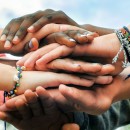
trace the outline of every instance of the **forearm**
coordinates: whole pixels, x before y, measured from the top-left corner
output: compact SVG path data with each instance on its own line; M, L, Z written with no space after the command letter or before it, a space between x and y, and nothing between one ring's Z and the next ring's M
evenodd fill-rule
M103 35L109 34L114 32L114 29L107 28L95 26L90 24L83 24L85 25L81 25L81 27L89 31L93 32L97 32L100 36Z

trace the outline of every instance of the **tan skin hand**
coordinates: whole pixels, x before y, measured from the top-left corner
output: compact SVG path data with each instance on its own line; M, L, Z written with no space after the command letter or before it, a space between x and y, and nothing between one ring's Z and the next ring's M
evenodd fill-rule
M1 119L8 122L12 124L17 128L23 130L21 129L28 130L44 130L42 129L49 130L61 130L61 126L66 123L70 123L71 120L73 120L73 118L72 114L67 114L63 113L57 108L55 103L54 101L47 91L41 87L39 87L36 89L36 93L29 90L27 90L23 96L24 97L24 101L23 98L19 98L17 101L15 100L12 102L15 108L15 111L6 113L7 112L1 112L0 115L0 119ZM75 128L75 124L74 126L69 125L70 128ZM63 130L67 130L68 126L66 128L66 125L63 129ZM15 113L20 113L16 115ZM39 97L39 101L38 99ZM26 105L27 104L29 105ZM43 123L44 122L46 123Z

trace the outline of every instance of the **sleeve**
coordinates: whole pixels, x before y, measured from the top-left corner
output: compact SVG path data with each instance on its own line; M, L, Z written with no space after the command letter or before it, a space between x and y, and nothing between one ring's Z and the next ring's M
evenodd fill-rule
M94 116L96 115L91 115L87 114L84 112L75 112L74 115L74 122L78 124L79 124L80 128L80 130L114 130L114 129L124 125L129 124L130 120L130 101L129 99L127 100L123 100L115 103L111 106L109 110L104 113L100 115Z

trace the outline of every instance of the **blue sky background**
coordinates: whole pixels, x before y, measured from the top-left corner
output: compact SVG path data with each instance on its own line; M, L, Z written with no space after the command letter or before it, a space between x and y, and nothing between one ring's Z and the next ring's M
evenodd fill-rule
M88 23L93 24L99 26L107 27L112 28L116 28L121 27L124 25L128 25L130 22L130 0L0 0L0 27L2 27L2 28L13 18L18 17L24 15L28 13L31 13L38 10L44 10L48 8L54 9L57 10L62 10L72 18L76 21L81 24L84 23Z

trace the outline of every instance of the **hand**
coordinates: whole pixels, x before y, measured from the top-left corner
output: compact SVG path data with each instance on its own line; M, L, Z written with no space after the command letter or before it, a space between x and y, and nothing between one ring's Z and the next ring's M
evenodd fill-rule
M17 100L13 100L13 102L12 102L15 107L16 110L13 112L0 112L0 119L8 122L15 126L15 127L19 129L30 130L44 130L42 129L49 130L60 130L61 126L66 123L68 123L73 120L73 116L71 114L67 113L66 114L61 112L56 106L56 105L52 98L46 90L41 87L39 87L38 89L37 87L36 93L29 90L26 91L24 95L25 100L24 101L21 97ZM19 112L21 116L22 117L20 117L16 115L15 116L16 112ZM67 130L65 126L63 129L63 130ZM13 105L11 104L10 104L11 106ZM72 127L75 128L75 126Z
M23 65L27 67L26 65L28 62L31 63L27 69L32 70L36 70L53 71L63 71L73 73L82 73L78 76L83 77L92 81L94 81L94 83L101 84L108 84L112 82L112 76L97 76L100 75L105 75L111 73L113 70L114 72L114 67L111 65L104 65L91 63L80 61L75 60L66 58L64 59L57 59L51 62L44 66L39 66L35 65L35 63L38 57L41 57L42 53L46 53L45 50L46 52L49 48L46 47L44 51L43 49L45 48L42 48L36 51L36 53L34 52L29 53L24 56L21 60L17 62L17 65L23 66ZM89 76L91 75L96 75L94 76ZM90 75L85 75L88 74ZM52 46L53 48L53 45Z
M58 43L62 45L65 45L69 47L73 47L77 45L75 44L83 44L90 43L92 42L94 38L100 36L95 32L90 32L86 30L84 30L80 28L77 30L68 30L61 32L56 32L49 35L40 42L42 44Z
M125 70L125 72L123 72L118 76L115 77L112 83L108 85L104 85L94 86L88 90L84 88L85 89L81 89L81 87L76 88L72 87L64 86L66 85L60 85L59 87L59 91L56 89L48 90L48 91L55 101L58 106L64 111L83 111L89 114L95 115L103 113L107 110L108 110L112 103L116 102L117 101L129 98L130 93L129 88L129 82L126 80L124 80L126 76L129 72L128 70ZM5 108L5 106L1 106L0 108L1 112L2 110L6 110L7 108L11 108L13 107L13 103L9 100L6 104L9 107ZM16 98L12 99L11 100L16 100L14 99ZM9 105L10 104L12 105Z
M56 24L52 23L54 24L48 24L41 28L38 32L32 33L28 33L27 35L19 44L15 45L12 44L10 47L10 45L4 49L4 52L6 52L14 54L19 54L27 52L25 50L26 46L30 48L31 47L32 49L32 46L28 45L26 45L31 39L32 38L37 38L39 41L47 36L52 33L57 32L62 32L68 30L80 30L82 33L81 34L85 33L85 35L78 36L77 38L81 37L80 38L80 43L90 40L92 40L94 39L92 38L97 36L97 33L91 33L92 34L88 36L87 34L88 34L91 32L89 32L77 27L69 25ZM63 44L67 45L71 47L75 45L75 40L71 38L72 39L67 39L68 37L64 39L61 39L61 34L60 37L58 39L60 38L60 40L55 39L60 43L58 44ZM4 44L3 42L1 48L4 48ZM43 43L43 44L40 45L42 46L46 44L47 43ZM38 48L34 47L33 50L35 50ZM67 41L67 43L65 43L62 41ZM50 39L54 40L53 38ZM78 33L77 35L79 35ZM66 34L65 35L66 37Z
M75 111L75 110L79 111L83 111L89 114L95 115L104 113L104 112L108 110L112 103L122 100L127 99L130 97L129 94L130 94L129 90L130 88L128 87L129 81L125 80L124 80L129 73L128 72L129 69L125 69L120 75L116 76L111 84L107 85L105 85L93 86L92 89L88 90L82 90L79 88L69 87L65 85L60 85L59 90L62 95L57 96L55 96L59 94L54 94L54 92L50 92L53 96L53 97L57 103L58 101L59 106L61 106L61 108L69 111ZM69 107L66 107L67 106Z
M67 47L63 45L61 46L56 44L52 45L48 45L47 48L50 48L50 50L48 49L47 53L42 52L42 55L39 60L39 56L36 61L37 66L43 66L55 59L68 56L70 55L78 59L78 56L80 59L84 59L83 58L88 61L101 63L104 64L112 64L112 60L115 56L119 50L120 46L120 43L115 33L112 34L106 35L95 38L91 44L83 45L78 45L72 48ZM124 60L123 51L120 55L118 60L117 63L113 64L114 65L116 69L110 74L114 75L118 74L123 70L122 65L122 61ZM28 65L32 62L31 61L26 64L27 65ZM54 46L56 47L51 47Z
M61 11L55 11L51 9L48 9L43 11L38 11L34 13L25 15L21 17L13 19L10 21L3 31L3 32L0 39L1 39L1 41L5 42L5 49L6 47L8 48L12 46L11 44L17 44L26 36L27 32L29 32L33 33L39 30L45 25L51 23L68 24L76 26L80 26L63 12Z

